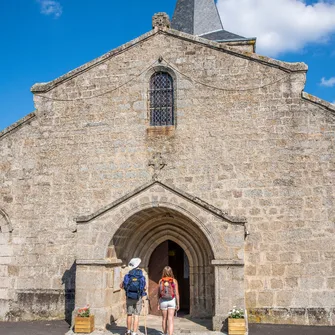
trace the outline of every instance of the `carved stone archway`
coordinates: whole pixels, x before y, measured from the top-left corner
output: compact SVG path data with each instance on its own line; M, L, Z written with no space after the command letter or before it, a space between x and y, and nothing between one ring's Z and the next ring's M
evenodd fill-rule
M132 257L140 257L142 260L141 266L147 272L149 263L150 257L155 249L164 241L170 240L176 243L182 247L188 257L190 269L190 315L193 317L213 317L214 281L214 272L211 262L214 258L213 249L205 235L194 222L184 215L177 211L164 207L150 208L136 213L125 222L121 226L114 235L110 247L113 247L116 257L127 264Z
M158 245L167 240L173 241L183 248L189 260L191 280L190 288L191 312L192 316L209 316L213 318L213 329L220 330L230 308L235 305L244 306L244 250L245 222L243 218L233 217L201 200L182 191L155 181L136 190L92 214L77 219L78 237L78 249L76 280L76 308L89 303L96 316L96 326L103 329L112 319L116 319L124 315L124 293L120 291L119 284L122 277L128 270L124 267L133 256L142 257L142 266L147 270L151 254Z

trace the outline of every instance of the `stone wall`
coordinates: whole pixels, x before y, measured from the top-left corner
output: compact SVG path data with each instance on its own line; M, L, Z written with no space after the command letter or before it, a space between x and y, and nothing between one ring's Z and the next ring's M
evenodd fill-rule
M212 42L207 45L195 40L157 32L119 49L100 61L86 66L83 71L56 82L50 92L35 92L36 119L1 138L0 169L0 207L7 211L13 226L13 284L12 311L16 318L59 317L72 307L73 298L56 300L59 295L73 295L74 281L74 261L80 254L77 242L75 217L92 213L152 179L154 171L150 163L154 153L160 153L167 163L159 173L159 179L236 216L246 216L249 234L246 244L245 288L247 306L254 322L281 322L277 315L286 311L292 316L284 322L308 324L330 324L334 299L334 253L329 249L334 243L334 137L334 113L302 99L301 94L305 81L305 66L296 66L231 51ZM176 78L176 126L169 132L149 132L148 101L148 82L154 66L169 68ZM37 307L28 314L25 302L33 293ZM38 299L41 293L46 299Z
M261 321L268 322L309 324L330 324L334 314L333 306L335 301L334 280L334 254L330 246L334 244L334 188L332 179L334 178L334 114L308 102L302 102L292 107L289 128L291 132L282 150L287 159L271 163L272 168L281 170L281 176L273 178L273 188L263 190L258 202L259 206L249 209L249 222L253 232L246 246L247 262L247 304L250 308L251 315L250 320L257 322ZM273 120L273 127L286 127L278 120Z
M75 234L71 231L72 218L63 218L58 209L61 204L53 203L51 192L51 172L48 168L47 162L42 159L44 154L43 143L44 136L39 129L39 119L31 115L20 122L0 133L1 148L0 169L0 195L0 206L4 211L12 226L1 224L0 241L5 241L6 247L0 249L0 261L1 267L7 275L7 281L10 285L7 290L1 290L7 298L7 308L1 308L1 319L15 321L23 319L55 318L59 319L65 317L70 320L74 302L74 287L75 269L73 265L75 257L73 249ZM7 232L10 226L12 230L9 236ZM52 192L57 192L54 187ZM4 250L9 251L4 255Z
M10 298L12 293L11 286L12 288L11 267L9 266L13 252L11 242L11 233L12 229L8 217L6 213L0 209L0 319L6 319L7 314L10 309Z

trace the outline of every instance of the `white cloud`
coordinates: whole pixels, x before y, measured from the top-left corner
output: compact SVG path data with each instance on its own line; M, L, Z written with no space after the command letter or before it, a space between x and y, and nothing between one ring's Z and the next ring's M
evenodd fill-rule
M323 86L327 87L331 87L335 86L335 77L332 77L328 79L324 79L326 78L324 76L321 80L321 81L320 85Z
M307 5L305 0L218 0L217 5L220 13L224 28L229 31L247 37L257 37L257 52L271 56L275 56L283 52L291 51L295 52L300 50L308 43L322 43L326 42L330 35L335 33L335 0L315 0L313 4Z
M58 1L50 0L36 0L40 3L41 9L41 13L45 15L52 15L56 18L60 17L62 13L62 8L59 2Z

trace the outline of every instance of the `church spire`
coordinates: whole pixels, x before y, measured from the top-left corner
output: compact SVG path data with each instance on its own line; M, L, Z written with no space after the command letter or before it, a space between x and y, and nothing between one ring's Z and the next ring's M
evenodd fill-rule
M172 21L172 28L180 31L194 35L202 35L214 32L215 31L223 30L222 23L214 0L177 0L177 4L175 10Z

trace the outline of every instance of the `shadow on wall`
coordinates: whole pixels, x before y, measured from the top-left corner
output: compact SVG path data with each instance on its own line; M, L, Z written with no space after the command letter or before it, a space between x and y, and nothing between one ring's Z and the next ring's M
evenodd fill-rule
M74 311L75 305L75 287L76 269L76 265L74 262L70 269L65 271L62 278L62 282L65 286L65 320L70 326L72 323L72 312Z

